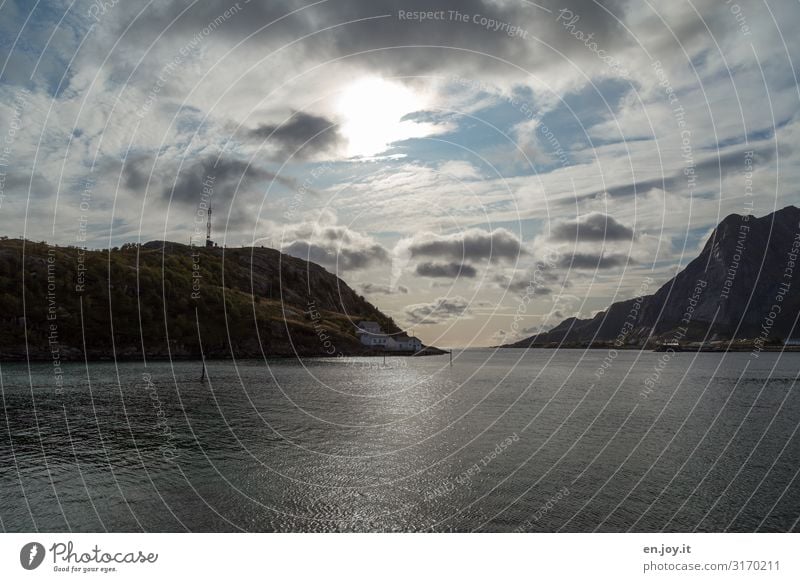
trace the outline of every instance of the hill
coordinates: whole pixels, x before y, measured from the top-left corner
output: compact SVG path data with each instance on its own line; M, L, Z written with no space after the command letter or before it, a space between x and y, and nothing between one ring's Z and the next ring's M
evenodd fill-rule
M795 327L800 306L800 208L789 206L761 218L731 214L716 227L699 256L653 294L612 304L608 309L588 319L568 318L551 330L502 347L524 347L552 345L590 345L606 342L616 342L622 346L642 346L664 341L724 341L747 340L758 345L783 343L784 338L800 336Z
M207 357L238 357L336 355L357 355L370 353L356 337L353 323L363 319L377 321L388 332L400 332L395 322L323 267L267 248L203 248L158 241L108 250L88 250L8 238L0 242L0 359L84 359L125 358L195 358L203 351Z

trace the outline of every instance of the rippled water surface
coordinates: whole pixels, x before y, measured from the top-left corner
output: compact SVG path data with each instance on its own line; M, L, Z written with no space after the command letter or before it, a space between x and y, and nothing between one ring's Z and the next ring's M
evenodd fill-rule
M599 380L596 374L606 351L475 350L457 353L451 368L447 357L370 359L347 362L334 360L209 362L207 381L201 381L199 362L67 364L62 392L56 389L51 365L4 364L0 367L4 415L0 421L0 524L4 530L145 531L595 531L797 531L800 512L800 398L796 385L800 354L677 354L657 371L660 353L621 352ZM649 377L652 391L643 395Z

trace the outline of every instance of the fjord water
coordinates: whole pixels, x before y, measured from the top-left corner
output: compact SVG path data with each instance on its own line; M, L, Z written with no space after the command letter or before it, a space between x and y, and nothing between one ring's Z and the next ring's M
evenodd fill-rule
M456 354L452 368L446 357L365 359L327 359L208 362L208 379L201 382L199 362L66 364L63 391L56 390L51 364L3 364L0 368L4 416L0 424L0 525L4 531L515 531L797 531L800 512L800 396L796 388L800 354L678 353L659 367L665 354L622 350L599 378L596 373L608 353L600 350L468 350ZM653 391L642 396L648 377Z

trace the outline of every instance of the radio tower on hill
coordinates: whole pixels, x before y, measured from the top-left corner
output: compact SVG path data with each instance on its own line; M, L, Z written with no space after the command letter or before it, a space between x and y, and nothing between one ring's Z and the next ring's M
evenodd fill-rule
M207 225L206 248L213 248L214 244L211 237L211 224L212 210L210 205L207 212Z

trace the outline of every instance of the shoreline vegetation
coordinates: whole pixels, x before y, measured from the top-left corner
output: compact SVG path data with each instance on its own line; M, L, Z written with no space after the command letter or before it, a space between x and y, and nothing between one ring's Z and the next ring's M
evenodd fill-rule
M15 239L0 239L0 361L51 361L55 367L68 361L223 359L358 356L371 357L384 356L382 351L362 345L356 333L356 322L364 320L377 322L388 334L403 334L396 322L322 266L263 247L201 247L161 241L96 250ZM447 352L425 345L418 355L439 355ZM394 357L414 353L386 352Z

